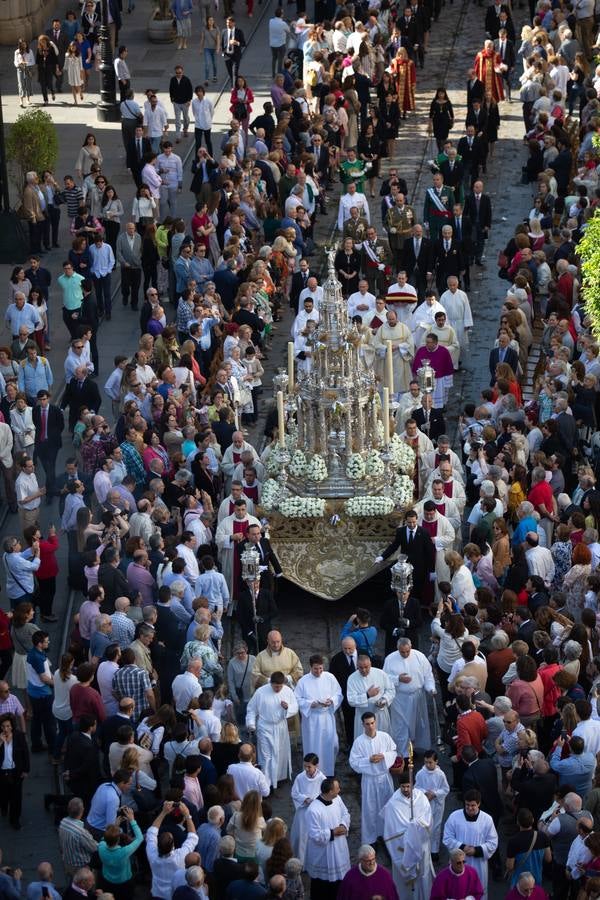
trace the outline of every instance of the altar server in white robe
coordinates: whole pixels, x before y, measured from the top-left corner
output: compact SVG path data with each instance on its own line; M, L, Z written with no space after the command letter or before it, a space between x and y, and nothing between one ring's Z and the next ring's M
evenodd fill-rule
M395 414L395 418L396 424L395 431L399 434L404 431L405 423L407 419L412 418L414 411L422 405L422 394L417 379L412 379L409 385L409 390L400 399Z
M434 750L425 752L424 765L417 773L415 779L415 787L423 791L430 802L432 814L432 826L430 843L432 855L435 860L439 852L441 830L446 798L450 790L448 782L445 774L438 764L438 755Z
M378 731L391 734L390 708L395 696L395 690L390 678L383 670L373 667L370 657L366 654L359 654L357 659L356 670L349 676L346 689L348 704L355 709L354 728L354 738L358 737L363 733L362 714L368 711L375 715Z
M307 376L312 371L313 361L313 355L315 348L315 342L313 336L316 329L316 323L310 318L306 323L305 329L298 333L294 340L294 353L298 374L298 376Z
M382 833L381 810L394 793L393 783L389 770L396 758L396 745L390 736L384 732L378 732L375 714L369 711L362 713L361 720L364 733L354 740L349 756L349 763L352 769L361 775L361 842L370 844L376 842Z
M412 648L411 641L403 636L398 642L398 651L392 653L387 656L384 663L384 670L390 677L395 688L395 696L391 709L392 736L395 741L399 755L407 758L409 741L413 742L415 749L426 750L431 745L427 699L427 694L435 695L435 684L431 665L424 654Z
M249 524L261 526L259 520L255 517L247 513L246 501L241 499L235 501L235 509L233 514L225 517L218 526L215 536L215 541L218 549L222 572L229 586L230 597L237 597L240 572L239 557L236 557L235 544L244 540Z
M392 875L400 900L429 900L433 875L430 854L430 833L432 821L432 814L430 805L425 794L417 788L412 788L412 809L411 805L411 789L408 773L403 773L399 776L400 788L392 796L383 809L382 814L384 822L384 840L392 861Z
M431 450L424 454L423 460L423 464L427 471L427 479L429 479L431 473L437 469L443 460L448 457L453 471L463 484L464 482L464 468L457 454L451 449L449 437L445 434L440 434L437 440L437 448Z
M488 873L488 862L498 847L498 835L492 817L480 809L481 801L481 793L476 790L469 790L464 793L464 808L451 813L446 821L443 833L443 844L449 851L460 847L465 853L468 862L477 872L484 890L483 900L487 897Z
M463 355L469 350L469 332L473 325L472 312L467 294L459 288L459 280L454 276L449 276L447 280L448 289L440 297L440 302L446 311L448 323L454 330L460 346L460 350Z
M338 780L334 778L327 778L322 782L320 795L309 805L306 818L307 838L305 861L305 869L311 879L310 900L329 900L336 895L340 883L350 868L350 860L347 836L350 826L350 813L339 795L340 789Z
M428 290L425 295L425 301L418 306L412 314L409 327L413 335L415 347L419 347L425 342L425 336L431 329L435 322L435 316L436 312L444 312L444 308L437 299L435 291Z
M436 575L436 582L452 580L450 570L444 558L446 550L453 549L455 541L455 531L448 519L440 514L431 500L426 500L423 504L422 512L418 518L418 525L423 527L429 534L436 549L435 571Z
M449 351L455 371L459 368L460 356L460 345L455 330L447 321L446 312L442 309L435 313L435 323L430 330L438 339L438 344L445 347Z
M443 486L443 484L439 478L431 483L430 487L424 497L413 506L415 510L420 517L422 514L423 506L425 501L432 500L438 510L450 523L454 529L457 537L460 542L461 512L459 506L455 500L445 496Z
M307 813L310 805L319 795L322 783L325 777L319 767L319 757L313 753L307 753L303 761L303 771L294 780L291 792L291 798L295 808L295 813L291 829L290 838L295 857L299 859L304 866L307 840Z
M295 689L298 705L301 715L301 726L303 753L316 753L320 760L321 770L327 775L333 775L339 745L336 726L335 714L342 702L343 697L340 685L332 674L324 671L324 662L322 656L315 654L309 658L310 671L299 680Z
M256 741L258 762L271 787L276 789L280 780L291 778L291 747L287 719L298 713L298 704L293 690L287 686L285 676L282 672L275 672L271 674L269 683L258 688L248 703L246 715L246 727L251 731L256 731Z

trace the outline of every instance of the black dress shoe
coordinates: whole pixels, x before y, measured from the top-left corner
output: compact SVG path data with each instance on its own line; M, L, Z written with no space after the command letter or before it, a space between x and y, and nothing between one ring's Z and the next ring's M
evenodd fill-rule
M111 313L109 312L108 311L105 315L106 322L111 320Z

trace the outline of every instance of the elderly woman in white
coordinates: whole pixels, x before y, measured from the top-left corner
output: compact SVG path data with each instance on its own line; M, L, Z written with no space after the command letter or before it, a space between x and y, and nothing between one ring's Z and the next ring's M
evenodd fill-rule
M455 551L450 550L445 553L445 561L450 570L451 576L451 580L452 596L462 611L467 603L477 603L475 591L475 585L470 571L464 563L462 556Z

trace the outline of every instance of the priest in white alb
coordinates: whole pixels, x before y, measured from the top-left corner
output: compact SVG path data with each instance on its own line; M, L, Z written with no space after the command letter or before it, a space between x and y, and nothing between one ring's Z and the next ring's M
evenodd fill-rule
M375 843L382 833L381 810L394 793L393 783L389 770L396 760L396 746L389 734L378 730L375 715L368 710L361 715L363 733L354 739L349 756L349 766L361 776L361 842L366 843Z
M435 564L436 582L451 580L451 574L444 557L447 550L453 549L456 535L451 523L437 509L435 504L432 500L428 500L423 503L422 513L419 515L418 522L430 536L436 550L436 560Z
M311 879L310 892L311 900L329 900L336 896L340 883L350 868L350 858L347 837L350 827L350 815L346 806L339 795L340 789L338 780L334 778L327 778L322 782L320 795L309 805L306 818L307 838L305 861L305 869Z
M456 501L448 497L444 494L443 483L440 478L436 478L430 484L422 500L417 503L414 507L419 515L421 515L423 505L426 500L432 500L434 503L438 512L446 518L451 524L455 531L455 536L460 537L461 519L461 511L459 506Z
M431 474L427 480L425 486L425 492L427 493L435 480L441 480L444 495L455 501L462 515L466 504L466 495L464 485L463 485L461 472L452 468L452 463L448 460L443 460L439 465Z
M348 317L351 318L359 314L363 320L368 313L375 311L376 298L375 294L370 293L367 279L361 279L358 283L358 291L354 292L347 299Z
M416 288L408 282L408 274L404 271L399 271L397 275L397 279L396 283L390 286L387 292L386 299L386 304L389 309L396 309L398 321L407 325L410 329L412 320L412 316L417 307L418 301L418 297Z
M492 817L481 810L481 793L477 790L467 790L463 796L464 808L451 813L446 821L443 833L443 843L448 851L460 848L464 851L468 864L476 870L484 890L483 900L487 897L488 873L488 861L494 854L498 846L498 835Z
M307 839L307 832L306 819L309 806L320 795L321 785L325 778L319 767L319 757L313 753L304 755L303 764L303 770L294 780L291 791L291 798L295 808L295 812L290 834L290 839L295 857L304 865Z
M455 371L458 370L460 359L460 345L454 328L448 324L446 312L442 309L436 312L434 324L429 331L437 336L439 345L446 348L450 354Z
M269 683L258 688L248 703L246 715L246 727L251 731L255 731L258 763L272 788L276 789L279 782L291 777L292 770L290 741L287 720L298 712L298 706L294 692L286 683L286 678L282 672L275 672L271 675Z
M241 431L237 431L232 434L232 442L223 454L221 462L221 468L226 480L226 490L229 492L235 469L242 460L241 452L246 451L252 452L252 458L258 458L256 451L252 445L244 439L244 435Z
M400 900L429 900L433 874L430 852L430 834L432 823L432 816L430 804L424 792L416 788L411 788L409 773L401 773L399 777L400 787L388 801L382 811L384 826L383 837L392 861L392 875Z
M398 641L398 650L388 655L384 663L384 670L389 676L395 688L395 696L391 710L392 737L395 741L400 756L407 757L410 740L416 749L423 750L429 749L431 744L427 698L427 694L434 695L436 691L432 668L426 656L419 651L412 648L411 640L402 636Z
M337 754L339 746L335 715L342 702L343 697L340 685L332 674L324 671L324 663L322 655L314 654L309 659L310 671L299 680L295 689L297 702L301 715L301 726L303 753L316 753L319 758L321 770L328 776L334 775Z
M412 336L408 327L398 321L396 310L388 310L386 314L386 323L379 328L374 337L373 342L376 356L375 361L375 374L382 384L390 388L390 399L407 391L412 377L411 366L414 355L414 344ZM392 343L393 386L389 385L386 380L387 364L386 360L388 341Z
M463 356L468 352L470 330L473 326L472 312L467 294L459 288L459 279L455 276L449 276L447 280L448 289L440 297L440 302L446 311L448 322L454 330L460 346L460 350Z
M463 466L460 459L450 445L450 438L445 434L440 434L437 439L437 448L427 452L423 457L423 465L427 472L427 480L433 471L437 469L442 461L449 459L453 470L455 470L462 483L464 481Z
M247 513L246 500L240 499L234 502L235 509L233 514L224 518L219 525L216 532L215 540L219 553L219 560L221 564L221 569L229 587L230 597L237 598L239 591L239 585L241 574L240 554L236 549L236 545L245 539L249 524L260 525L259 519Z
M373 667L370 657L365 653L358 655L356 669L348 678L346 689L348 704L355 709L354 728L354 739L363 733L363 727L361 717L367 711L375 715L378 731L391 734L390 708L395 696L395 689L389 677L383 670Z

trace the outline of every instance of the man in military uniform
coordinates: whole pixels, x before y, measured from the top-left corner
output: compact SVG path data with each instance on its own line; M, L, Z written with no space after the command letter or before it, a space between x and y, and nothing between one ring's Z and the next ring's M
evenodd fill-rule
M350 210L350 218L345 222L343 232L343 239L352 238L354 245L359 249L365 239L368 226L367 218L361 216L358 207L354 206Z
M389 244L395 268L398 270L401 266L401 255L403 250L405 239L411 235L413 227L415 223L415 216L413 208L405 204L405 199L404 194L398 192L396 203L388 209L384 222L384 226L388 235Z
M369 285L369 291L377 296L386 294L389 277L391 273L390 260L391 254L387 241L377 238L376 229L370 225L367 229L366 238L362 244L361 263L361 270Z
M440 239L442 226L450 223L453 208L455 201L454 191L443 184L443 177L441 173L434 173L433 178L433 185L426 190L423 218L424 224L428 230L430 239L434 242Z

